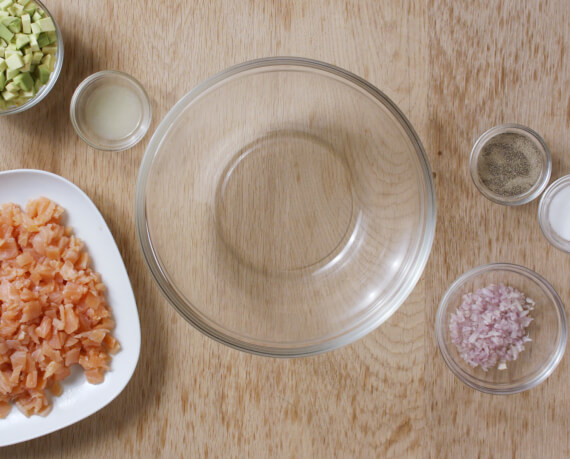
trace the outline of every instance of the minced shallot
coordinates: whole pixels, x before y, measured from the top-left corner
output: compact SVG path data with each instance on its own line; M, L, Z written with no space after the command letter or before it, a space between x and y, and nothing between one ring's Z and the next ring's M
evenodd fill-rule
M479 366L485 371L496 366L500 370L506 369L506 361L515 361L520 352L524 350L524 345L531 340L527 333L527 328L532 320L529 314L534 308L535 302L517 289L510 286L491 284L485 287L463 295L461 305L456 312L451 314L449 325L451 341L455 344L462 359L473 367Z

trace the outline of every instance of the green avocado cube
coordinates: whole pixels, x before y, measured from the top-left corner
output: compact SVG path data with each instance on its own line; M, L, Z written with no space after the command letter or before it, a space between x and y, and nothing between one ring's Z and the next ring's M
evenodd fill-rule
M36 23L32 23L31 26L31 33L35 35L37 39L37 37L41 32L41 30L40 26Z
M37 39L38 45L41 49L42 48L49 45L49 38L46 33L40 33Z
M20 70L18 69L11 69L7 68L6 73L6 75L7 81L11 81L14 77L20 73Z
M40 64L43 57L43 53L41 51L37 51L35 52L34 53L33 51L31 64L34 65Z
M49 40L49 44L52 44L57 42L57 33L54 31L50 32L46 32L47 35Z
M24 91L29 91L33 89L34 85L34 81L30 74L27 72L23 73L21 73L14 78L13 82L18 85Z
M9 7L13 4L12 0L3 0L1 1L0 2L0 9L6 10Z
M11 6L11 9L14 14L15 15L20 17L23 14L24 8L22 5L16 3Z
M22 57L17 54L12 55L6 59L6 62L8 69L18 69L24 66L24 63Z
M52 65L53 55L49 54L44 54L44 56L41 61L41 64L44 66L49 69Z
M31 18L29 14L25 14L21 16L22 24L22 29L23 33L30 34L31 32Z
M0 47L0 58L4 58L5 56L5 48L1 46Z
M14 17L8 13L9 14L3 15L5 16L0 17L0 23L1 23L7 27L9 26L18 19Z
M25 7L30 1L31 0L18 0L17 3L19 3L21 5Z
M19 49L23 48L26 45L30 43L30 40L29 35L20 33L16 35L16 48Z
M0 72L0 91L3 91L5 87L6 83L6 77L4 73L5 72Z
M9 30L13 32L14 34L22 32L21 31L21 20L18 16L17 18L13 18L13 19L10 25L8 26Z
M12 82L8 82L5 88L6 91L13 92L19 92L19 87L16 83Z
M10 101L17 98L19 94L8 91L3 91L1 94L5 101Z
M43 32L50 32L50 31L54 32L56 29L55 30L55 25L53 21L50 17L46 17L37 21L38 24Z
M11 41L14 35L3 23L0 23L0 38L1 38L7 42Z
M5 58L7 59L13 55L23 56L23 54L21 51L9 48L6 48L5 51Z
M40 9L36 9L32 16L32 21L35 22L39 21L43 16L40 13L41 10Z
M5 59L1 58L0 59L0 72L4 72L6 70L7 66Z
M50 74L50 70L42 65L41 65L37 68L38 74L38 79L42 84L46 84L49 80Z
M24 66L19 69L21 73L28 72L30 71L32 56L31 54L27 54L23 56Z
M9 13L5 11L1 10L0 11L0 18L4 18L9 16Z
M57 46L52 45L41 48L41 50L44 54L45 55L55 55L57 51Z

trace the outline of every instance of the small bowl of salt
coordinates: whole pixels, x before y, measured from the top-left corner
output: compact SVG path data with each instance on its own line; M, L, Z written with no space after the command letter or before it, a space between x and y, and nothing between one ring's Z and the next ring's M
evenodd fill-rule
M538 218L541 229L547 240L555 247L565 252L570 253L570 174L553 182L545 192L540 201L538 212Z
M541 136L528 127L516 124L504 124L493 127L482 134L476 142L471 152L469 164L471 176L476 187L485 197L496 203L509 206L515 206L525 204L537 198L547 186L551 172L551 158L549 150Z

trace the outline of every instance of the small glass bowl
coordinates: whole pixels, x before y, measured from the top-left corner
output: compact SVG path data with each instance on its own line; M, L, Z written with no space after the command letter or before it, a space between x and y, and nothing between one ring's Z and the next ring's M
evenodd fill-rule
M152 117L152 110L149 96L141 84L133 77L123 72L112 70L104 70L96 73L86 78L76 89L71 100L70 115L73 126L80 138L95 149L106 151L120 151L128 149L137 144L144 136L148 130ZM86 104L94 90L108 84L122 86L130 89L137 98L141 106L141 115L137 125L127 136L117 139L110 139L101 136L91 128L86 120Z
M570 187L570 175L568 175L558 179L550 185L541 198L538 210L538 220L543 234L549 242L555 247L565 252L570 253L570 241L563 238L554 231L549 220L549 212L552 201L558 192L565 188Z
M478 190L488 199L499 204L509 206L516 206L525 204L530 202L539 196L547 185L550 178L552 165L550 152L546 144L539 134L525 126L517 124L501 124L493 127L482 134L478 139L474 145L471 152L469 162L469 169L473 181ZM493 138L497 135L511 133L522 135L534 143L541 154L542 164L542 170L536 182L529 190L522 194L511 196L503 196L492 191L483 183L478 173L478 158L484 146Z
M565 310L560 298L551 285L542 277L528 268L512 264L502 263L494 263L478 267L464 274L454 282L443 296L437 312L435 327L438 345L445 362L453 373L464 383L473 389L492 394L513 394L533 388L546 379L554 370L564 354L567 338L567 324ZM455 312L460 305L464 294L493 283L497 284L502 283L516 288L536 302L531 314L533 320L527 330L532 341L525 344L525 348L514 361L507 362L507 369L503 370L492 368L485 372L479 367L473 368L461 358L449 335L449 323L451 314Z
M51 18L55 26L57 37L57 50L55 56L56 59L54 69L47 83L41 87L36 95L25 103L19 106L10 107L5 110L0 110L0 116L20 113L34 106L44 99L55 85L62 69L64 58L64 45L61 32L56 20L43 3L38 0L33 0L40 8L44 10L47 16Z

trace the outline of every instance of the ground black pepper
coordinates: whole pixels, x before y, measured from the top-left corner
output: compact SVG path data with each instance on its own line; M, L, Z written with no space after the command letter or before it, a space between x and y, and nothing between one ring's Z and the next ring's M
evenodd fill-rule
M484 145L478 158L477 169L481 181L488 189L496 194L506 197L510 197L523 194L530 190L540 177L542 166L541 154L534 142L521 134L513 133L503 133L493 137Z

